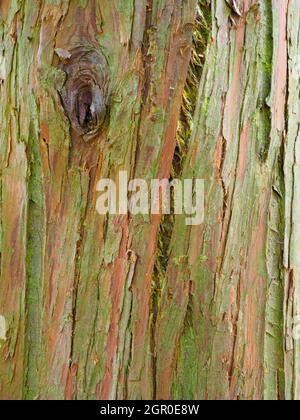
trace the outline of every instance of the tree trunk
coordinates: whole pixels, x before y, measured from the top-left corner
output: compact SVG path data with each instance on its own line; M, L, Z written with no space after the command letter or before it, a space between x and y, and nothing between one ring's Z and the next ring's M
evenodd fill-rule
M0 399L300 399L299 353L300 346L293 333L295 316L300 315L300 264L297 247L299 235L297 185L298 170L300 47L300 5L298 0L280 0L198 1L198 18L211 15L212 27L207 46L198 44L207 37L208 27L195 29L197 0L122 0L50 1L0 0L0 163L1 189L0 212ZM120 171L127 171L130 178L161 179L177 175L183 179L205 179L205 222L200 226L186 227L184 215L175 217L119 215L100 216L96 210L98 180L106 177L117 181ZM193 121L186 117L186 106L193 112L193 94L188 75L195 70L191 56L192 46L194 55L207 50ZM97 98L95 115L86 112L90 97ZM192 82L197 83L201 73L199 69Z

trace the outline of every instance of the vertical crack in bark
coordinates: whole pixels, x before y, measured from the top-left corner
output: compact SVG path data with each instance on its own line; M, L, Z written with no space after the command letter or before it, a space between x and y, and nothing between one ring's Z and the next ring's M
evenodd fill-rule
M181 112L177 130L177 141L173 159L170 182L174 179L180 179L189 147L189 144L192 133L194 116L198 97L198 90L205 61L205 56L211 31L211 9L210 2L206 0L198 0L195 21L191 59L190 63L183 96ZM157 398L156 384L157 380L156 363L156 348L155 337L157 317L159 309L162 285L164 279L165 279L170 256L169 249L175 222L175 218L172 214L163 216L160 225L158 239L158 244L154 268L153 281L152 304L152 327L151 325L153 364L153 372L155 388L154 393L155 398ZM193 286L190 281L189 288L189 295L186 313L184 317L184 326L189 324L190 316L192 309L192 292ZM171 199L173 205L173 190ZM181 334L185 333L183 328ZM183 263L187 263L186 259Z
M142 48L142 52L144 60L144 72L145 70L144 79L144 85L142 99L144 104L146 101L150 89L151 79L151 55L149 55L149 51L151 40L150 32L152 28L153 3L153 0L148 0L146 8L146 15L145 30Z
M227 148L227 141L224 135L224 122L226 102L226 95L227 94L223 93L222 101L222 105L221 118L222 118L221 125L221 131L220 135L222 144L221 145L221 151L218 169L218 173L219 181L221 184L223 196L223 202L221 222L220 237L221 250L220 255L221 256L218 263L218 267L214 276L214 284L213 301L216 297L217 287L217 281L218 277L221 273L222 265L224 259L224 255L226 247L226 240L228 232L229 226L229 222L226 226L226 214L228 207L228 202L229 196L227 188L226 190L226 185L223 174L224 164L226 156ZM229 67L228 70L229 73Z

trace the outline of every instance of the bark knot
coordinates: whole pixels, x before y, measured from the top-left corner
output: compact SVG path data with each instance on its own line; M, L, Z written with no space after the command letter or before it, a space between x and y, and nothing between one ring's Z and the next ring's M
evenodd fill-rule
M97 136L101 130L106 119L108 103L108 82L109 80L106 60L101 53L93 49L79 47L60 56L62 62L60 67L64 70L67 76L66 81L61 93L62 100L64 108L74 130L87 142L91 140Z

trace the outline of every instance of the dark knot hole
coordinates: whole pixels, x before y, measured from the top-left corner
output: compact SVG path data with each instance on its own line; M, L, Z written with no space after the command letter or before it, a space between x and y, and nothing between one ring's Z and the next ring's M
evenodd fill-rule
M77 118L79 123L81 127L86 127L90 125L90 123L93 123L95 116L95 111L93 103L93 96L91 91L84 91L79 93L77 100Z
M103 122L105 114L105 105L102 93L98 85L87 85L79 89L76 100L76 117L79 125L83 130L88 131L95 129L97 127Z

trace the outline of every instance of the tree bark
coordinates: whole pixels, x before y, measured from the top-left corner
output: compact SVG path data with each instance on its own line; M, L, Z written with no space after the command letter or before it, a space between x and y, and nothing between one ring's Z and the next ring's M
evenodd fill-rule
M101 216L96 212L97 183L102 177L117 180L120 171L127 171L130 178L171 178L177 151L176 138L191 54L197 0L60 0L18 1L0 0L0 174L1 178L0 225L0 399L275 399L300 399L299 344L293 337L294 320L299 314L300 263L297 248L299 235L297 185L298 169L300 49L300 6L298 0L240 0L229 6L225 0L199 1L200 11L211 7L212 28L194 116L184 147L188 151L180 177L205 180L205 222L201 226L187 227L183 215L169 220L156 216ZM86 108L77 109L71 98L76 88L86 95L97 95L105 121L87 119ZM158 276L160 245L165 261Z
M169 398L230 399L299 399L298 378L298 344L292 338L293 318L298 314L296 253L292 244L296 236L297 223L293 217L297 199L292 186L296 186L297 162L296 145L300 127L295 121L299 115L299 63L296 70L296 63L299 58L299 4L295 1L240 1L241 16L228 9L224 2L213 1L213 35L200 88L199 99L194 121L195 126L182 178L205 178L205 224L186 230L183 217L177 218L171 242L170 255L156 330L158 395Z

